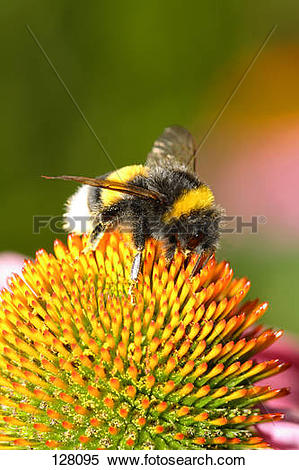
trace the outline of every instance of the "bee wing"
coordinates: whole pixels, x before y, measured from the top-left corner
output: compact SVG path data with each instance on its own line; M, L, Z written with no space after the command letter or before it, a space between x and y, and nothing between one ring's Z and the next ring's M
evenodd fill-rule
M196 152L196 144L192 135L185 128L178 126L172 126L165 129L160 137L155 142L150 152L147 157L146 164L148 166L178 167L184 167L194 172L194 156Z
M43 178L50 179L58 179L77 182L87 185L120 192L128 194L137 196L142 198L149 199L148 198L164 202L164 196L159 193L155 191L149 190L133 184L124 182L120 182L107 179L92 178L88 177L74 176L64 175L62 176L43 176Z

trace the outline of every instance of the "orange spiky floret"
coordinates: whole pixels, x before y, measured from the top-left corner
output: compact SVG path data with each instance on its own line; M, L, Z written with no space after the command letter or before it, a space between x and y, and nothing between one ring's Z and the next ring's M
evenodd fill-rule
M266 312L267 304L256 301L242 302L249 289L248 279L234 279L232 270L227 262L217 263L214 257L194 276L190 277L198 255L187 259L178 251L169 267L156 242L149 240L145 249L143 266L134 295L137 302L132 303L128 295L132 254L128 236L115 232L104 236L95 252L81 254L86 238L70 235L67 247L57 240L54 245L55 256L42 250L37 252L36 260L24 262L23 278L15 276L10 279L9 288L1 291L0 324L0 417L1 423L0 448L21 449L202 449L237 449L262 448L268 445L256 434L254 424L282 419L282 414L263 414L258 406L259 402L287 394L288 390L252 385L256 381L283 371L288 365L275 359L257 364L251 357L274 342L283 332L259 328L248 332L248 328Z

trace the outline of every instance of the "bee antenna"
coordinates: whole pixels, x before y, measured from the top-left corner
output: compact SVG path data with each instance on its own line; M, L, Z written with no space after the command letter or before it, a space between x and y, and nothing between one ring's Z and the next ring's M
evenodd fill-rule
M187 163L187 166L191 168L191 166L193 170L196 174L196 167L197 159L199 152L199 146L194 153L190 158Z

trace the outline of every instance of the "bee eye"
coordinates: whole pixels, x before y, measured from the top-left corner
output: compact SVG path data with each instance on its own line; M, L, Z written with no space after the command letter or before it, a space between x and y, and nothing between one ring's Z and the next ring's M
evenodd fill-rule
M187 249L193 250L202 242L204 238L204 234L201 232L189 239L187 247L189 248Z

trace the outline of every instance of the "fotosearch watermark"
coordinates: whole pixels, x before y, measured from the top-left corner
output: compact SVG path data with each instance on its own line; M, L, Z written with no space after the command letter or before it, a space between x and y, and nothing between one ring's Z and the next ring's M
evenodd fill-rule
M254 215L245 217L241 215L224 215L214 220L209 218L203 218L200 228L203 232L212 234L215 231L225 234L257 234L261 225L267 224L267 218L263 215ZM33 234L40 234L42 230L49 230L55 234L59 234L76 231L78 233L83 233L95 227L96 223L89 217L71 217L47 215L37 215L33 217ZM180 221L169 226L169 234L174 233L193 233L194 227L192 223ZM125 224L121 222L121 228L122 232L131 232L131 228L129 223ZM157 220L148 223L153 228L158 224ZM111 232L115 228L110 228ZM167 230L166 224L164 229Z

